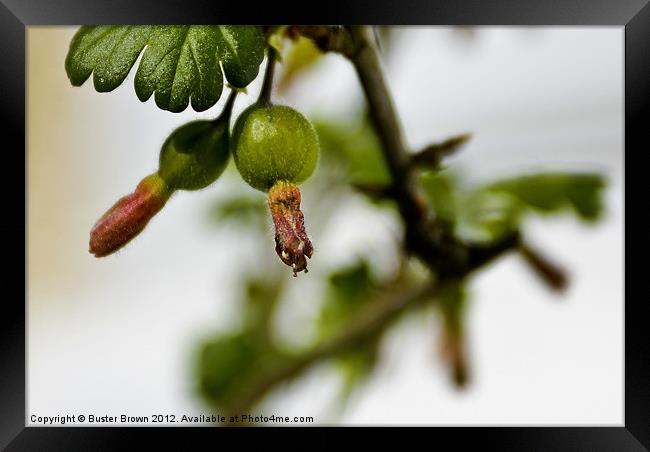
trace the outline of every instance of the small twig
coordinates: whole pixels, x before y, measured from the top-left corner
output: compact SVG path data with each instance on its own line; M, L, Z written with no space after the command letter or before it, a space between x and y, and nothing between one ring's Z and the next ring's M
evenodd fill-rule
M370 117L382 145L382 151L392 178L392 192L405 225L405 244L407 249L418 257L439 275L463 275L468 269L468 248L455 238L448 225L434 218L427 205L421 187L417 184L414 169L411 163L411 156L407 149L403 139L401 126L384 77L375 40L370 27L351 27L350 31L355 48L350 58L358 74L369 108Z
M469 378L469 368L467 360L466 344L462 334L445 331L442 341L442 355L444 360L450 367L451 378L455 386L459 389L467 385Z
M519 244L518 249L528 265L545 284L551 289L557 291L564 291L568 286L568 276L564 270L554 263L549 260L538 251L532 248L528 243L523 242Z
M471 138L471 134L468 133L452 137L442 142L431 144L411 157L411 161L413 165L420 168L435 169L439 166L443 158L453 154L462 148L463 145Z
M294 378L311 366L318 362L337 356L356 347L368 339L379 335L389 327L403 314L416 308L428 301L433 302L444 282L443 280L430 281L414 289L405 289L404 281L395 282L389 286L376 290L377 295L374 301L356 315L339 335L317 346L313 349L291 356L287 360L279 361L277 365L257 374L244 385L244 390L228 409L233 413L244 413L252 407L276 385ZM517 236L510 236L492 247L480 248L480 252L476 251L472 260L475 266L468 268L467 274L512 248Z
M278 383L290 380L298 375L316 362L328 359L355 348L360 343L382 332L406 311L422 305L426 300L434 300L438 286L430 282L416 289L407 291L394 289L378 298L352 320L347 328L338 336L317 346L312 350L296 355L274 368L268 369L267 373L260 373L247 382L245 392L238 395L235 405L228 407L232 413L243 413L247 411L262 397Z

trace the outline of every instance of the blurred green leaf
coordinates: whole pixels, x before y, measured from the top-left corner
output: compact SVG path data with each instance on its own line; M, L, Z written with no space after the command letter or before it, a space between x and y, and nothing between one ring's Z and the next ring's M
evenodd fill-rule
M318 133L322 154L336 158L345 168L349 183L364 185L382 184L387 185L391 182L390 175L384 161L379 142L370 124L366 121L355 124L318 120L314 122Z
M199 374L201 391L211 400L219 404L227 405L228 401L236 395L238 382L253 370L260 355L263 351L258 340L249 334L243 332L225 336L219 337L205 344L201 352L199 360Z
M215 222L220 223L228 221L243 224L264 224L267 214L265 198L261 196L238 195L221 200L215 203L210 212L210 216Z
M199 387L204 396L224 410L230 411L239 403L242 396L250 390L250 382L256 380L260 375L286 363L287 355L274 346L271 337L272 316L283 291L286 278L276 278L266 276L251 276L245 280L242 304L245 320L243 330L225 333L205 342L202 347L198 362Z
M484 244L488 245L495 242L518 229L523 211L519 202L511 196L502 193L486 191L476 191L465 194L461 194L458 204L457 219L455 233L459 239L468 243Z
M243 396L251 391L255 384L259 384L259 376L272 374L275 370L286 366L288 362L295 362L295 358L279 350L254 330L245 330L224 334L206 342L200 351L198 363L198 375L200 392L210 401L226 411L230 411L241 402Z
M371 281L369 263L365 260L361 260L360 262L345 269L335 272L330 275L329 280L331 291L335 298L345 300L346 304L353 305L359 302L366 294L371 285Z
M335 272L330 275L323 305L320 316L319 323L321 334L327 336L344 327L351 316L364 304L373 285L368 261L362 260L347 268Z
M322 53L317 47L311 39L300 36L288 47L288 51L284 53L282 71L278 83L278 90L282 92L287 89L296 78L296 77L310 69L321 57Z
M379 356L379 341L376 336L360 344L357 348L342 355L337 358L336 362L343 376L343 382L340 395L340 403L344 405L352 394L369 376L375 368L378 362Z
M437 216L453 226L456 236L467 243L490 244L517 230L520 226L523 216L531 210L547 214L554 214L570 208L583 220L593 221L599 218L602 211L601 195L604 182L601 176L593 174L545 173L517 177L500 181L469 191L459 190L453 177L444 172L423 172L420 180L431 207Z
M272 317L283 292L287 279L282 277L272 277L277 275L274 271L263 277L252 276L246 281L243 302L244 314L250 329L256 333L261 335L265 340L269 339L272 321Z
M278 61L282 61L283 59L282 55L284 47L285 35L288 26L286 25L272 27L273 30L267 39L267 44L277 51L276 57Z
M355 264L335 272L330 275L319 322L320 331L323 336L330 336L343 329L348 325L348 321L363 307L373 300L370 292L374 286L369 265L366 260L361 260ZM359 344L353 349L338 356L335 361L343 376L343 384L340 396L340 401L343 405L352 393L374 369L378 355L378 337L371 337Z
M456 190L456 183L452 176L445 172L423 172L420 178L421 183L430 205L437 217L450 223L455 224L458 206Z
M518 201L509 195L482 190L466 192L459 191L453 176L445 172L424 172L421 176L421 182L430 206L438 218L450 224L454 229L455 235L460 239L469 243L489 244L494 242L518 228L521 215L521 209Z
M599 174L545 173L539 174L527 175L499 181L486 187L485 190L508 193L535 210L545 213L555 213L566 208L572 208L583 221L593 221L598 219L602 212L602 203L601 196L605 183L604 178Z

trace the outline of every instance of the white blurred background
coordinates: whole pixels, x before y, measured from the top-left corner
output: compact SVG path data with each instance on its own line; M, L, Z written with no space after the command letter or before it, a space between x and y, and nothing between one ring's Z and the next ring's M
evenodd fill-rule
M607 175L605 220L593 226L584 226L569 216L527 221L530 240L570 271L572 285L562 297L547 291L513 254L472 280L468 330L473 379L465 391L457 391L448 383L446 371L436 358L437 325L429 318L408 317L383 342L382 365L342 413L332 413L330 400L337 392L338 376L332 365L317 366L302 380L272 393L258 412L315 417L317 424L421 424L436 425L553 424L622 425L623 413L623 28L487 28L407 27L398 34L387 64L387 75L409 144L415 149L454 134L471 131L474 139L449 164L471 181L482 181L536 169L595 171ZM132 191L142 177L156 170L159 148L169 132L189 119L213 117L224 100L208 112L172 114L136 99L131 74L123 85L110 94L95 93L91 82L74 89L67 80L63 63L74 28L30 27L28 31L28 135L27 166L28 240L27 314L28 318L27 423L30 415L87 414L105 415L206 414L210 412L195 390L193 370L198 342L236 321L232 300L236 298L240 236L215 229L205 217L215 198L244 183L231 176L202 192L180 192L125 250L99 261L87 253L89 231L96 220L119 197ZM328 55L281 100L311 115L346 115L362 98L352 67L341 57ZM393 217L362 211L341 222L336 233L360 249L373 247L377 239L395 228ZM324 237L319 248L320 265L337 265L339 257ZM237 112L252 103L261 83L257 79L237 102ZM301 298L289 316L313 315L308 297Z

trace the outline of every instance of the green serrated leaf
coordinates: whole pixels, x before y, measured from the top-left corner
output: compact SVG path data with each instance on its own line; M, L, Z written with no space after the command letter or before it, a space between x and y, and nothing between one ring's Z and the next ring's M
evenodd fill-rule
M161 109L176 112L182 112L190 102L195 111L203 111L211 107L219 100L223 87L222 65L229 83L237 87L246 87L257 75L263 58L265 43L259 27L241 26L82 26L72 39L64 67L73 86L80 86L93 74L94 87L99 92L112 91L124 81L141 53L142 58L135 76L135 88L138 98L144 102L154 95L156 105Z
M605 185L603 177L597 174L547 173L540 173L518 177L497 182L486 187L487 191L508 193L535 210L545 213L555 213L566 208L572 208L581 220L592 221L599 219L602 209L601 192Z

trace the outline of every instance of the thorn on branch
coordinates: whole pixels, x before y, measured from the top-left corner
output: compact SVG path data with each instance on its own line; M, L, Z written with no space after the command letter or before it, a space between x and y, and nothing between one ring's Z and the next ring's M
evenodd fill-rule
M431 144L411 157L411 162L413 166L421 168L432 169L436 169L440 164L443 158L453 154L462 148L462 146L473 136L469 133L465 133L457 136L452 137L442 142Z
M540 253L540 252L532 248L526 243L519 244L519 250L526 263L547 286L552 290L559 292L565 291L568 286L568 276L566 271Z
M467 354L465 348L465 342L460 334L456 334L446 331L442 343L442 357L449 367L454 385L459 389L466 387L469 379L469 372L467 360Z

